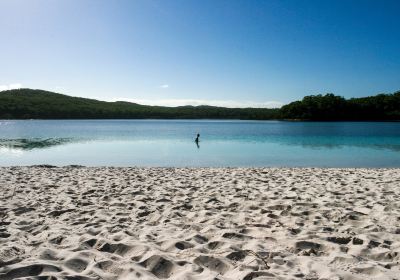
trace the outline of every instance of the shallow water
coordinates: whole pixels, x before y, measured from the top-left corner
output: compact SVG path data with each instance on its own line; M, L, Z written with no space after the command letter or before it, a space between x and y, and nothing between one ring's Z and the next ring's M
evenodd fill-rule
M350 167L400 167L400 123L396 122L296 122L260 121L184 120L30 120L26 121L0 121L0 166L41 164L64 165L76 164L92 166L112 165L117 166L277 166ZM194 139L197 133L201 133L199 147L195 144Z

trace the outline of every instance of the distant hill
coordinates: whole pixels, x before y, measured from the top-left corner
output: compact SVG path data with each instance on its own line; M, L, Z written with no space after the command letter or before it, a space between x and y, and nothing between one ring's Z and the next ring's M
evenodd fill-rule
M0 92L0 119L228 119L261 120L281 119L288 120L331 121L400 121L400 91L390 94L379 94L375 96L347 99L333 94L305 96L301 101L296 101L288 104L279 109L251 108L230 108L207 106L189 106L173 107L149 106L126 102L108 102L69 96L48 91L28 89L18 89Z
M170 107L140 105L138 104L120 101L116 102L108 102L70 96L42 90L24 89L16 89L0 92L0 119L146 119L235 119L258 120L277 119L279 110L277 109L253 108L228 108L208 106L192 106Z

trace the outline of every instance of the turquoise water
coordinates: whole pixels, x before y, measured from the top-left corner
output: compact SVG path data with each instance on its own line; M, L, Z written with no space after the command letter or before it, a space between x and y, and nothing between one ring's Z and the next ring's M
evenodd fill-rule
M0 166L44 164L59 165L77 164L91 166L233 166L251 166L298 167L302 166L315 167L400 167L400 122L307 122L251 121L181 120L51 120L5 121L0 121ZM201 133L199 147L195 144L194 139L197 133Z

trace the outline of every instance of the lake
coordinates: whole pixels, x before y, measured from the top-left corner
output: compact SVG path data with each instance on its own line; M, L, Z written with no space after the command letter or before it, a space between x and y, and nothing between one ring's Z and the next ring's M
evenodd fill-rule
M0 122L0 166L47 164L55 165L118 166L172 166L176 167L189 166L193 167L204 166L220 167L225 166L311 167L400 167L400 122L307 122L212 120L23 120L13 121L5 120ZM194 142L197 133L201 134L199 146Z

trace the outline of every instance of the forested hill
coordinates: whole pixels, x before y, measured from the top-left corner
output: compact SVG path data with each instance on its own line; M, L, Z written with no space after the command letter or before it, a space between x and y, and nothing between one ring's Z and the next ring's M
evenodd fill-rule
M256 120L277 119L279 110L277 109L249 108L229 108L206 106L193 106L171 107L149 106L126 102L108 102L69 96L42 90L22 89L17 89L0 92L0 119L145 119L143 118L152 119L252 119Z
M280 118L285 119L292 119L318 121L396 121L400 120L400 91L392 94L380 94L368 97L346 99L342 97L331 94L306 96L300 101L296 101L286 105L281 108L279 114Z
M108 102L69 96L41 90L23 89L0 91L0 119L145 119L229 119L262 120L278 119L293 120L328 121L395 121L400 120L400 91L392 94L382 94L368 97L347 99L333 94L305 96L301 101L296 101L288 104L279 109L249 108L228 108L208 106L193 106L171 107L149 106L126 102Z

